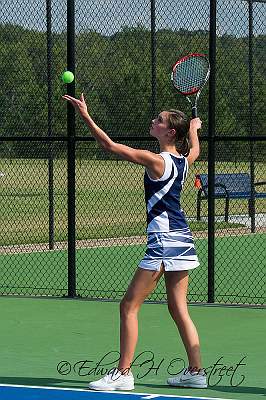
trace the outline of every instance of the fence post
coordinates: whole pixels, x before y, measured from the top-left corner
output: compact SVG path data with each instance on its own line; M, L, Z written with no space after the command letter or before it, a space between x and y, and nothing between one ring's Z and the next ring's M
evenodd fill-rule
M214 303L215 299L215 282L214 278L215 256L215 205L214 192L215 170L215 130L216 126L215 117L215 92L216 76L215 72L216 68L216 0L210 0L210 17L209 40L209 54L211 70L209 84L208 127L208 303Z
M48 129L47 136L50 137L52 136L52 117L53 119L52 110L52 52L52 29L51 25L52 15L51 4L51 0L46 0L46 11L47 33L47 104L48 110L47 119ZM48 167L48 187L49 209L49 249L52 250L54 249L54 182L53 153L53 143L49 142L48 145L49 150Z
M152 113L151 117L153 118L155 117L156 109L156 98L157 94L156 79L156 11L155 6L156 8L155 1L157 0L151 0L151 76L151 113Z
M253 137L254 133L253 124L254 124L253 117L254 102L253 89L254 80L253 79L253 0L248 0L249 18L249 53L248 51L249 57L249 135ZM251 220L251 232L254 233L255 231L255 190L254 183L255 179L254 151L254 143L251 141L249 146L250 150L250 167L251 187L250 210L249 208Z
M68 168L67 172L68 176L68 297L76 297L76 258L75 239L76 235L75 206L75 111L73 106L68 102L67 105L67 123L68 145L68 157L67 162ZM75 0L67 0L67 67L75 76ZM72 96L75 96L75 79L72 83L67 85L67 93Z

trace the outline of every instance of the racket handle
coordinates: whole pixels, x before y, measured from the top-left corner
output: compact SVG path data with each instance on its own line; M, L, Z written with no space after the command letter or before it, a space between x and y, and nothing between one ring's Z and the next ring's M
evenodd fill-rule
M192 119L197 118L197 107L195 106L193 107L192 108Z

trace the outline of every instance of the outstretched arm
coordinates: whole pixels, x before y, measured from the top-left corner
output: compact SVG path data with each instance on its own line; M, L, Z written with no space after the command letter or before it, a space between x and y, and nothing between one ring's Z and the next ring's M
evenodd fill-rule
M190 151L188 156L187 157L187 158L189 165L192 165L193 163L198 157L200 153L200 146L198 136L198 131L201 127L202 121L198 118L195 118L190 121L189 137Z
M149 174L155 179L161 177L164 171L164 162L163 158L159 155L146 150L142 150L136 149L130 147L113 141L93 120L89 114L87 106L84 97L83 93L82 93L79 100L68 95L64 95L63 98L71 103L75 109L79 112L84 121L89 128L92 135L103 149L109 152L116 154L125 160L145 166L148 170Z

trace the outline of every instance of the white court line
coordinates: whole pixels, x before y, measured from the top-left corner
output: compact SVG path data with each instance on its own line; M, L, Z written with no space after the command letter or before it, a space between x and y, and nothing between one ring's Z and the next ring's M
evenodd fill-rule
M43 386L20 385L6 384L0 384L0 387L22 388L38 389L51 390L66 391L81 392L102 393L109 393L114 394L114 393L130 395L133 395L146 396L141 398L145 399L146 398L147 399L152 397L149 396L163 397L179 398L184 399L195 399L195 398L199 400L237 400L235 399L229 399L208 397L188 396L168 395L164 394L160 394L140 393L133 392L129 393L127 390L126 392L122 391L96 391L87 389L71 388L63 388Z

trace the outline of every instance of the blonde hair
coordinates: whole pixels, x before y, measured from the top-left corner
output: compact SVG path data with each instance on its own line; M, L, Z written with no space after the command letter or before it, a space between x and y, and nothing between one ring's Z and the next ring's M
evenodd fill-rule
M190 121L186 115L182 112L178 110L172 109L166 112L168 112L168 126L170 129L174 129L176 132L176 147L178 152L186 157L189 153L189 149L190 151L189 145L188 134L190 125Z

